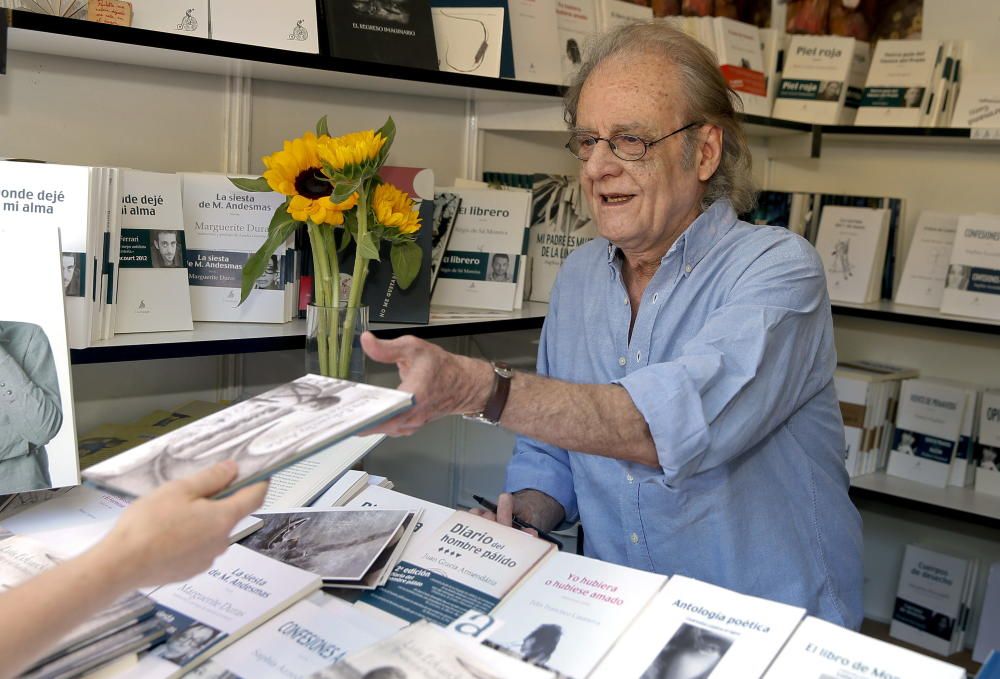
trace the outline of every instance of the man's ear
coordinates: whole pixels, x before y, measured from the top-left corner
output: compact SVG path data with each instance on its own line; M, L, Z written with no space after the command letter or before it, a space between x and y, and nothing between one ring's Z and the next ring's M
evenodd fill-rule
M698 179L704 183L712 177L720 165L723 147L723 129L718 126L705 124L699 134L697 161Z

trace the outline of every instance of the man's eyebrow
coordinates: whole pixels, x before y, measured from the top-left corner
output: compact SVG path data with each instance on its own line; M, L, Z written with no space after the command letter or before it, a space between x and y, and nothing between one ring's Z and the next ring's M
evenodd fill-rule
M649 136L654 131L646 125L638 122L625 122L613 125L609 130L609 134L612 135L625 133L640 136ZM570 129L571 134L588 134L596 136L598 131L590 128L574 127Z

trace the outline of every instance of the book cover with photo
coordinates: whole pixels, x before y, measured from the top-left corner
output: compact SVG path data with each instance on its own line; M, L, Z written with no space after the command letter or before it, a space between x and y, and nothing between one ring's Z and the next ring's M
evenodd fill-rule
M166 32L181 35L205 38L209 38L209 0L131 0L133 12L131 27Z
M332 597L328 603L321 606L310 600L301 601L269 620L189 674L188 678L221 679L306 679L333 663L339 662L348 654L368 647L391 636L397 629L362 613L348 603Z
M846 106L848 90L852 83L852 70L857 71L853 63L863 54L867 63L868 45L852 38L827 36L794 35L786 52L782 77L773 106L773 117L782 119L827 125L848 124L853 120L855 110ZM863 75L857 87L863 86Z
M890 677L897 679L965 679L966 672L964 668L861 634L811 616L804 619L762 679L801 679L805 677L817 677L821 679L870 679L877 676Z
M212 0L210 5L212 38L216 40L315 54L319 52L319 25L317 17L317 5L315 0L283 0L277 3L270 0Z
M670 676L712 679L740 679L759 676L769 665L805 615L805 609L738 593L682 576L673 576L634 621L597 669L588 676L594 679L620 679Z
M370 261L361 303L369 306L369 322L425 324L429 322L430 304L434 201L434 174L431 168L384 166L378 173L382 180L393 185L410 196L419 212L421 227L416 233L416 244L421 248L421 264L417 276L405 290L400 287L392 269L391 260L391 245L387 242L380 243L380 259ZM349 293L355 261L356 245L353 240L339 255L341 287L341 298L346 300Z
M414 622L422 618L441 625L447 625L471 609L487 613L543 558L554 548L552 544L464 511L455 511L450 519L404 552L403 557L390 576L386 586L365 594L357 604L378 609L401 621Z
M188 275L193 321L229 321L283 323L288 320L286 293L282 284L287 246L280 247L272 259L271 269L263 275L244 303L240 304L243 266L265 241L274 211L284 202L284 196L273 192L248 193L236 188L226 175L196 174L182 174L183 212Z
M481 7L472 8L449 6L434 6L432 10L439 71L458 73L496 78L500 77L505 18L503 8Z
M279 562L237 545L233 545L217 558L209 570L188 580L158 588L149 596L157 605L156 617L167 626L168 637L164 643L142 658L138 664L122 675L123 679L172 679L183 675L270 618L319 589L322 580L316 575Z
M5 291L0 321L0 466L0 495L76 485L80 482L75 423L64 285L59 231L53 226L27 224L3 216L0 220L0 250L10 254L0 272L0 289ZM35 184L36 191L47 184Z
M942 313L996 320L1000 320L1000 216L985 214L962 215L959 219L941 303Z
M527 252L530 260L529 300L548 303L555 279L562 264L572 251L596 237L598 233L577 176L548 174L535 174L533 180L529 243Z
M492 617L501 624L489 637L490 641L510 650L527 662L546 666L568 676L587 677L629 625L667 581L667 577L564 552L552 554L533 572L492 612Z
M405 410L412 404L412 395L405 392L315 375L306 375L157 438L85 470L84 480L114 493L129 496L144 495L170 480L188 475L225 459L235 460L239 468L237 477L222 494L228 494L243 486L267 478L278 471L351 435L364 428Z
M99 244L105 227L98 210L99 197L103 192L99 168L12 161L0 161L0 219L6 228L33 229L42 228L57 229L61 243L62 285L69 346L76 349L88 347L92 342L94 309L97 302L100 278ZM25 280L34 280L33 275L5 289L23 289ZM39 292L31 301L36 305L45 293Z
M368 62L437 70L437 57L432 16L428 0L322 0L321 6L329 40L328 53L335 57Z
M921 126L933 92L935 68L941 62L942 42L934 40L894 40L882 39L876 43L871 65L865 84L862 101L855 120L856 125L891 126Z
M271 558L315 573L327 581L360 582L369 572L384 551L394 546L393 539L406 529L404 523L410 513L404 510L299 508L289 511L283 510L254 513L264 524L239 544Z
M114 332L121 333L167 331L193 329L185 252L184 225L179 175L127 170L122 170L121 231L118 258L119 273Z
M962 424L968 404L966 390L926 378L904 380L902 384L896 422L887 469L888 474L943 488L947 486L961 434Z
M976 491L1000 497L1000 390L987 390L982 393L974 463L976 467L974 478Z
M416 679L557 679L554 672L529 665L483 645L468 637L442 629L427 621L420 621L369 647L351 653L342 661L332 665L314 675L312 679L357 679L367 677L384 677Z

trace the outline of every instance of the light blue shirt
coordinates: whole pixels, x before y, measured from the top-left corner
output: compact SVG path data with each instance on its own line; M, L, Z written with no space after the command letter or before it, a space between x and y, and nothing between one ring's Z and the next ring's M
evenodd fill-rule
M631 312L617 248L601 237L579 248L566 260L554 286L538 353L537 372L570 382L616 384L626 389L647 423L657 449L659 468L570 451L520 436L508 468L507 491L535 488L560 501L569 521L582 521L587 556L661 574L681 574L747 594L805 607L812 615L856 629L863 619L861 518L848 496L844 431L832 380L836 362L830 307L821 260L808 242L782 228L739 222L730 204L723 199L695 220L669 250L644 292L630 341L628 334Z

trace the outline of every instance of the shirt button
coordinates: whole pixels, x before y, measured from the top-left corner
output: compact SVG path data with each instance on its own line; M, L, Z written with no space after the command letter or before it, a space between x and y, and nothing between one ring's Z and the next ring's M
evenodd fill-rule
M627 359L624 357L620 357L618 360L619 365L623 367L627 365Z
M639 538L637 534L633 532L630 537L630 539L633 544L637 544L639 540Z
M629 304L629 300L627 296L626 296L623 301L625 305L627 305Z
M634 480L634 477L629 472L626 477L628 482L631 484Z
M12 396L13 394L14 393L10 390L8 390L5 392L7 396Z
M658 298L658 293L654 293L652 299L653 303L657 303L656 302Z
M636 357L636 361L639 362L641 361L641 352L637 352Z
M689 264L685 266L685 272L687 273L691 273L693 267Z

